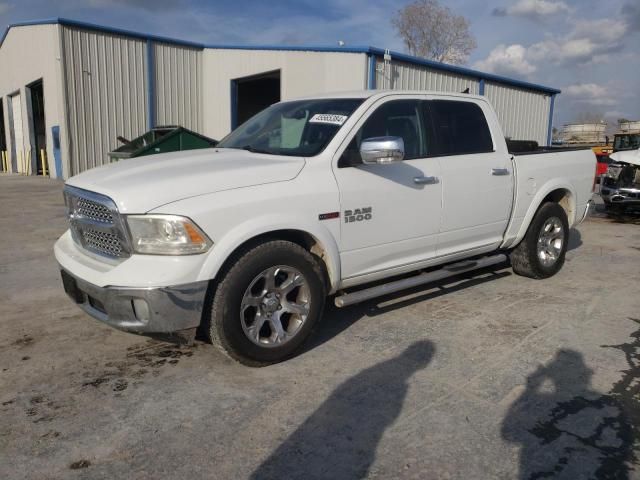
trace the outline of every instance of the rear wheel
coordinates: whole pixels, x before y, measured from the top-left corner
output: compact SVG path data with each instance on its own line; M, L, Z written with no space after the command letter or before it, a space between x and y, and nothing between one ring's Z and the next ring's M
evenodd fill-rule
M326 293L322 270L316 258L300 246L291 242L277 240L262 244L244 253L227 272L217 287L213 299L208 332L210 340L231 357L246 365L261 366L281 361L293 355L309 336L322 314Z
M568 240L569 230L567 217L563 208L556 203L544 203L535 215L523 240L510 254L513 271L519 275L538 279L547 278L555 274L560 270L564 263Z

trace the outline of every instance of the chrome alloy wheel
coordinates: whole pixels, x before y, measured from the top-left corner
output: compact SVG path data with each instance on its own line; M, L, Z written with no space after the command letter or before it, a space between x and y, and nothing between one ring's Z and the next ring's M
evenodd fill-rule
M563 248L564 240L564 228L560 219L556 217L550 217L545 222L540 231L537 243L537 254L539 259L543 266L548 267L552 266L559 258Z
M241 304L240 313L242 328L246 336L254 343L262 347L278 347L292 339L299 331L309 315L311 297L309 287L305 278L298 270L292 267L280 265L265 270L254 278L245 292Z

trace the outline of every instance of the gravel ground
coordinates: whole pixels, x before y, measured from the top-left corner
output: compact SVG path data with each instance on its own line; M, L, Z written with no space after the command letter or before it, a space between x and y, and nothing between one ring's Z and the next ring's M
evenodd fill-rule
M189 349L113 330L83 314L63 293L51 246L66 227L60 181L0 175L0 243L0 479L95 478L348 479L353 478L479 479L498 478L640 478L634 469L638 447L640 351L640 217L609 218L598 213L572 232L565 268L544 282L521 278L504 268L457 280L441 288L424 288L346 309L329 308L318 333L301 355L285 363L253 370L230 361L202 341Z

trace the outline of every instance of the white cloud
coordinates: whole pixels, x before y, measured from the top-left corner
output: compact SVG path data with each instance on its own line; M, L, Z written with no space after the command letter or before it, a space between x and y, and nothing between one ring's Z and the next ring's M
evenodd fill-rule
M562 89L564 94L573 98L579 102L595 106L611 106L617 104L611 89L601 85L593 83L579 83L570 85Z
M487 72L503 74L514 74L523 76L527 76L535 71L536 67L526 60L527 49L523 46L518 44L508 46L499 45L492 50L486 59L479 61L474 64L474 68Z
M572 10L564 1L544 0L521 0L514 4L505 8L497 8L493 10L493 14L497 16L503 16L508 15L526 17L534 19L556 15L563 13L568 13Z
M624 42L628 29L626 22L614 19L601 19L599 20L579 20L575 22L572 31L566 36L550 38L534 44L529 47L527 55L534 62L549 61L558 64L583 64L593 60L596 56L620 51L624 46Z
M558 66L566 66L585 65L622 51L630 29L628 22L620 19L577 20L573 22L573 27L568 34L557 36L552 36L526 47L519 44L514 44L509 46L499 45L490 52L487 58L476 63L476 68L503 73L530 74L540 66L550 64Z
M600 97L606 95L606 88L600 85L593 83L584 83L580 84L575 84L567 86L563 91L568 95L573 96L579 96Z

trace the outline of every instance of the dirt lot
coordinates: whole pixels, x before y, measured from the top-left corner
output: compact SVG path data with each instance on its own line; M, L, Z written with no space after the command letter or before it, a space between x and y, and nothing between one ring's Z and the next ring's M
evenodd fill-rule
M182 348L107 328L83 313L64 296L52 250L53 241L66 229L60 183L49 180L0 176L0 464L0 478L219 478L224 479L475 478L640 478L635 470L640 414L637 378L640 374L640 221L594 217L573 231L565 268L551 280L535 281L515 276L508 268L451 283L445 289L416 289L409 294L342 310L330 308L317 335L303 354L288 362L263 369L249 369L228 360L205 343Z

